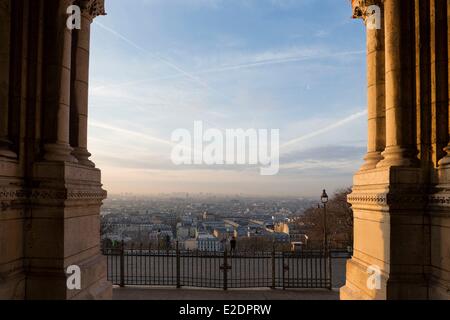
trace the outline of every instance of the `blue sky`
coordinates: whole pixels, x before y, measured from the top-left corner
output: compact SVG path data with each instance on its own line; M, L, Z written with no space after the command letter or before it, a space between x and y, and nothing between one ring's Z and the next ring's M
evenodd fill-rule
M343 0L106 0L107 16L97 18L92 27L90 91L89 148L98 167L102 169L105 188L112 193L129 192L144 194L164 192L199 192L313 196L325 188L330 190L351 185L352 174L361 165L366 146L366 98L365 37L363 23L351 19L350 3ZM281 144L292 142L282 152L280 173L275 176L260 176L258 168L238 167L177 167L170 161L171 145L167 143L176 128L192 129L196 120L201 120L209 127L224 130L228 128L253 128L280 129Z

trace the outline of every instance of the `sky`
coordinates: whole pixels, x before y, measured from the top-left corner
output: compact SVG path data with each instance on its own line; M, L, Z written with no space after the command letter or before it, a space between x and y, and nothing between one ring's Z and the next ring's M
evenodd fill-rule
M365 34L362 22L352 20L350 3L344 0L106 0L107 16L97 18L92 26L89 101L89 151L93 154L92 159L101 170L104 187L111 193L155 194L175 192L288 196L318 196L324 188L331 191L351 185L353 174L362 163L367 139ZM193 131L194 121L203 121L205 128L228 129L280 129L280 173L263 177L256 166L240 166L174 165L170 158L173 147L171 136L175 129L184 128Z

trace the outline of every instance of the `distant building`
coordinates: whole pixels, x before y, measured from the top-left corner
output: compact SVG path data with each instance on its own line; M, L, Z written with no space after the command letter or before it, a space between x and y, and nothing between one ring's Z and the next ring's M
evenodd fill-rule
M213 235L207 234L199 234L198 238L197 239L197 249L201 251L210 251L208 252L215 251L221 251L222 249L222 245L220 241L215 237Z
M274 224L274 230L275 232L279 232L289 234L290 232L289 223L283 221L279 221Z
M197 227L192 225L193 224L179 223L177 225L176 231L177 239L182 240L188 239L191 238L195 238L197 233Z
M234 231L234 236L237 238L243 237L247 237L248 236L247 233L248 230L247 227L243 227L241 226L237 228Z
M168 236L170 241L172 241L174 238L173 234L171 230L164 230L162 231L153 231L149 233L148 238L150 242L154 242L166 240Z
M214 229L213 234L216 238L223 239L228 239L234 236L234 228L229 226L224 226L226 227L219 227Z
M183 248L186 250L198 250L198 240L196 239L188 239L184 241L183 242Z

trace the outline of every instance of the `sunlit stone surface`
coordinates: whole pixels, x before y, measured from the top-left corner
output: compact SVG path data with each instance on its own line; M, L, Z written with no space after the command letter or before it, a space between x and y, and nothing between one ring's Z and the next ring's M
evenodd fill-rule
M354 177L353 193L348 198L354 209L354 257L348 262L346 285L341 290L341 299L450 299L450 159L448 154L449 128L449 92L448 51L449 14L448 1L428 0L405 1L401 0L352 0L354 18L362 18L367 25L372 11L367 9L374 4L381 8L381 30L367 28L368 102L369 124L367 161ZM377 289L370 285L368 269L371 265L381 269L381 288Z

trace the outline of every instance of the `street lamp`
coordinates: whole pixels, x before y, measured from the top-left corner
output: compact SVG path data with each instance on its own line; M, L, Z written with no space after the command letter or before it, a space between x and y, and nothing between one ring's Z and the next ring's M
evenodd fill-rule
M160 237L161 231L159 228L157 231L157 249L159 253L160 247Z
M324 213L323 224L324 224L323 228L324 236L324 247L326 253L328 250L327 228L327 216L326 205L328 201L328 196L325 189L324 189L322 194L321 197L321 202L323 203Z

